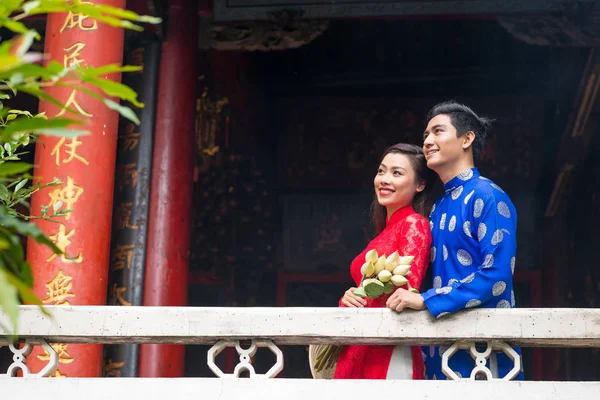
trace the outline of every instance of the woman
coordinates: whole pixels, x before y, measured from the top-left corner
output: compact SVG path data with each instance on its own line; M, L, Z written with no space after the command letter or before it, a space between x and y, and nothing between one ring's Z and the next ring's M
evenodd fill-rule
M412 288L419 289L428 265L431 240L429 221L424 217L431 202L428 186L432 172L427 168L422 149L418 146L402 143L391 146L385 151L374 181L375 198L372 207L374 224L377 235L359 255L351 263L350 274L358 287L362 277L360 270L365 260L366 253L372 249L376 249L379 255L389 255L396 251L402 256L414 256L410 275L407 277ZM351 345L344 347L338 358L334 379L424 379L424 365L420 347ZM353 294L355 286L346 291L339 303L340 307L385 307L388 295L383 295L375 299L362 298Z

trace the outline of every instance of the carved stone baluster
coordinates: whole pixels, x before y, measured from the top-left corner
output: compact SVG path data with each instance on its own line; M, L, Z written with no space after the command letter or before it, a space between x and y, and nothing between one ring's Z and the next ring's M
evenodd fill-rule
M485 375L485 380L512 380L521 372L521 357L512 347L504 342L496 341L486 342L486 347L485 351L481 352L477 350L475 342L462 342L458 341L442 353L442 370L449 380L476 380ZM449 365L449 360L459 349L468 350L475 361L475 365L469 377L461 377L457 372L452 370ZM495 361L495 352L502 351L514 362L514 366L508 374L501 378L498 377L497 368ZM492 361L489 368L487 362L492 357Z
M210 369L217 376L221 378L239 378L244 371L248 371L251 378L273 378L283 370L283 353L272 341L260 341L252 340L250 347L247 349L242 348L240 341L220 341L211 347L207 355L207 362ZM267 347L276 355L276 363L264 374L257 374L252 364L252 358L256 353L259 347ZM233 374L226 374L216 365L215 360L218 355L227 347L235 347L240 357L240 362L235 366Z
M8 377L17 377L18 370L21 370L23 377L48 377L54 373L57 370L59 362L59 357L55 350L43 339L27 339L22 347L11 343L9 347L13 354L13 363L8 368L6 375ZM32 352L34 345L42 345L46 350L50 357L46 366L37 373L33 374L26 365L27 361L27 356Z

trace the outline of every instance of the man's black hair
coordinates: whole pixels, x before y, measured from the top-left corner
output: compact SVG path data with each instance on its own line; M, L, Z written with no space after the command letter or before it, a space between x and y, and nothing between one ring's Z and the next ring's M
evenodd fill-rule
M460 137L470 131L474 132L475 136L473 144L473 159L477 160L484 146L486 138L491 128L491 119L478 116L472 109L465 105L452 101L447 101L436 105L428 112L427 121L441 114L449 116L451 122L457 131L457 137Z

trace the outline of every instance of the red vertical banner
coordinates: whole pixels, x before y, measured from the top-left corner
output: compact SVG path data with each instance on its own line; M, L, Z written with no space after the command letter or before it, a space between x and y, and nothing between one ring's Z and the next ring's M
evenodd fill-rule
M40 112L45 111L48 117L61 116L73 118L67 107L85 121L89 135L70 138L40 137L36 147L34 176L43 183L52 181L56 177L62 181L62 185L38 191L32 198L32 214L38 214L42 206L48 206L52 210L73 210L64 216L55 218L54 222L40 221L39 226L65 254L57 257L49 249L29 240L26 257L31 262L34 278L34 289L45 305L106 305L110 237L118 121L118 114L94 99L76 90L55 86L48 93L60 100L66 105L62 108L44 101L40 102ZM109 26L82 15L70 13L49 14L45 40L45 52L49 60L55 60L67 67L76 64L95 67L108 64L121 63L123 51L123 30ZM54 377L97 377L102 375L102 346L53 343L53 347L59 356L59 367ZM45 350L37 348L28 358L28 365L32 371L38 371L48 362L49 356ZM135 221L128 219L131 210L124 203L117 218L128 229L136 229ZM103 4L123 8L126 0L94 0L93 4ZM101 77L120 81L119 73Z

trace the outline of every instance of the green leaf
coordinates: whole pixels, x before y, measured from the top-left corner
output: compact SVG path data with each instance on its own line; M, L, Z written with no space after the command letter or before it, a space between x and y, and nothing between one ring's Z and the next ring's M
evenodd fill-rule
M8 163L0 164L0 176L5 176L21 174L28 171L32 168L32 165L28 163L18 162L10 162Z
M10 248L11 247L11 243L7 240L4 238L0 238L0 250L6 250Z
M65 106L62 102L52 96L49 95L45 92L37 88L29 86L19 85L16 90L26 93L55 105L62 109ZM65 111L75 116L79 115L77 112L69 108L68 107ZM1 65L1 59L0 62Z
M55 212L61 208L63 204L62 200L59 200L54 203L53 208Z
M10 30L14 32L23 34L24 33L28 32L29 30L23 23L9 19L3 19L5 20L0 20L0 26L3 26ZM39 40L39 35L35 38Z
M10 194L6 186L2 184L0 184L0 200L4 201L8 201Z
M47 129L42 129L36 132L37 133L50 136L55 136L69 138L84 136L90 134L90 131L86 130L77 130L66 128L49 128Z
M14 192L18 192L21 188L23 188L28 181L28 179L22 179L15 187Z
M23 283L29 287L30 288L32 288L34 279L33 277L32 270L30 263L24 260L21 264L21 272L20 277Z
M153 24L157 24L163 21L161 18L149 16L141 16L132 11L127 10L108 5L103 5L81 4L80 8L84 13L88 7L93 7L99 9L100 12L104 13L109 14L118 18L136 21L139 22L145 22Z
M8 317L13 329L16 331L18 319L19 307L19 301L17 288L9 282L7 271L3 268L0 267L0 306Z
M8 114L24 115L28 117L32 117L34 116L30 113L32 112L27 111L12 109L8 111Z
M39 1L28 1L23 4L22 8L25 13L28 14L32 11L31 10L37 7L39 7L41 2Z
M129 108L130 107L123 106L109 99L104 99L104 103L109 109L115 110L119 112L119 114L138 125L140 124L139 118L137 116L134 111Z
M44 131L60 128L66 128L72 125L83 125L83 122L78 120L65 118L54 118L50 119L36 118L26 119L22 118L8 124L5 127L1 137L5 139L10 138L15 134L25 132L44 133Z
M45 315L50 316L47 310L43 307L43 303L27 285L13 274L6 270L6 274L8 282L15 287L17 291L23 301L28 304L32 304L40 306L40 309Z
M1 208L0 206L0 226L10 229L16 230L19 234L31 237L39 243L47 246L56 254L62 254L62 251L47 237L44 234L34 223L28 222L23 222L10 216L11 209Z
M140 103L137 99L137 94L134 90L123 84L106 79L94 78L85 78L84 76L83 80L96 86L109 96L114 96L126 100L130 102L137 107L143 107L143 103Z
M112 73L133 72L141 71L143 68L140 66L121 66L118 64L110 64L102 66L96 68L90 67L82 68L82 73L83 77L90 78L95 78L101 75L107 75Z

